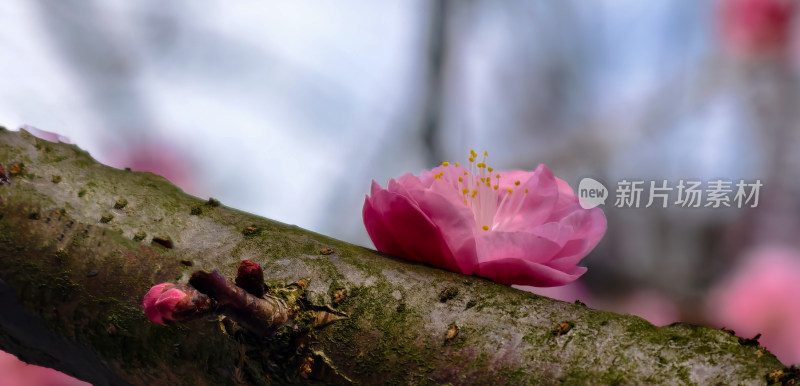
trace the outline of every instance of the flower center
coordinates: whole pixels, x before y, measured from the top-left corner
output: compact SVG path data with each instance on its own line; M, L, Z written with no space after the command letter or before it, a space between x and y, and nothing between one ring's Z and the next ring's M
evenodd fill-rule
M480 162L476 162L478 154L474 150L470 150L469 163L467 167L462 167L458 163L454 164L457 176L451 176L443 170L433 176L437 179L444 178L459 191L463 198L463 203L472 210L477 227L485 231L502 231L508 226L519 212L524 201L524 196L528 193L528 189L520 187L521 181L514 181L514 187L510 187L500 191L501 173L493 174L494 169L485 165L488 152L484 151ZM442 167L448 167L450 162L443 162Z

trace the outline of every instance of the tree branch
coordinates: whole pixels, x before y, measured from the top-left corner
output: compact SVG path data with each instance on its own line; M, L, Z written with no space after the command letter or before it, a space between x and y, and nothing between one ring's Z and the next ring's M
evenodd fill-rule
M764 349L719 330L683 324L657 328L637 317L610 313L549 299L477 278L398 260L358 246L188 196L162 178L151 173L123 171L100 165L75 146L49 143L22 132L1 131L0 136L0 162L6 166L11 184L0 187L0 348L36 364L52 367L96 384L155 384L218 385L222 384L349 383L555 384L560 382L598 384L732 383L763 383L770 372L784 366ZM296 305L284 327L261 336L225 318L210 315L181 325L157 325L145 319L141 299L152 285L166 281L186 283L193 271L217 269L230 281L243 258L263 266L269 293L278 296L303 278L303 292L286 303ZM322 309L338 316L323 323L304 313Z

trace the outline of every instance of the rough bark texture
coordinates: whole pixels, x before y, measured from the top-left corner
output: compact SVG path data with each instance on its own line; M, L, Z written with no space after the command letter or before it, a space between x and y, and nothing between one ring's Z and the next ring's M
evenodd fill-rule
M764 384L768 372L784 367L770 352L721 330L682 324L658 328L638 317L605 312L542 297L480 279L394 259L374 251L192 197L154 174L119 170L98 164L75 146L46 142L23 132L1 131L0 136L0 161L12 175L10 184L0 188L0 349L14 353L26 361L51 367L96 384L152 384L189 385L319 383L458 384L611 384ZM304 307L330 307L349 316L310 331L301 319L293 322L294 330L279 331L265 341L214 316L179 326L159 326L146 320L140 301L150 286L163 281L185 282L195 269L218 269L231 281L243 258L262 264L270 289L308 278ZM361 221L356 213L345 221Z

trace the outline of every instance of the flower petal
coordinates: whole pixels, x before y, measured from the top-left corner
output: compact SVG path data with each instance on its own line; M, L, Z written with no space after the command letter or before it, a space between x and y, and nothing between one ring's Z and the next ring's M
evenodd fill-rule
M463 175L463 173L466 169L462 166L457 167L452 164L445 166L438 166L429 171L427 169L421 173L420 181L425 187L429 187L437 180L443 180L450 181L456 189L460 190L460 186L456 186L458 177ZM440 178L436 179L435 175L444 171L444 175Z
M585 273L587 269L584 267L573 267L573 269L567 271L563 271L541 264L521 259L511 258L488 261L479 264L478 271L479 276L490 278L499 283L525 285L540 287L547 287L564 285L573 281Z
M573 189L564 181L556 177L555 179L558 193L557 199L550 216L547 221L558 221L574 211L583 209L579 204L578 198L574 193Z
M472 212L463 201L465 198L460 188L454 185L449 180L441 179L436 180L430 185L429 190L442 196L453 205L460 208L463 208L472 214Z
M514 195L527 188L529 193L524 193L524 200L518 213L505 229L512 231L527 230L543 224L551 215L559 196L559 189L555 178L549 168L542 164L532 173L519 171L501 172L499 201L507 194L506 189L510 188L515 190ZM518 180L522 182L519 187L513 183Z
M404 184L399 183L394 179L390 179L387 185L387 189L386 190L392 193L400 195L407 198L411 198L409 194L408 190ZM424 187L416 183L418 180L415 176L408 174L401 177L407 183L416 185L420 189L424 189ZM412 203L416 204L416 201L412 199Z
M390 255L399 256L404 254L403 250L395 239L391 231L385 223L383 219L377 212L372 205L370 197L365 197L365 202L362 211L362 215L366 230L377 250ZM377 192L372 195L377 194Z
M607 224L606 219L602 211L598 208L586 210L579 207L569 218L581 219L569 241L565 244L562 249L553 259L548 265L558 269L566 269L576 264L593 250L602 238L606 230Z
M372 180L371 186L371 190L370 195L373 196L379 191L384 189L374 180Z
M397 179L397 182L404 187L408 189L423 189L426 187L419 177L413 175L413 174L408 173L401 176Z
M397 256L412 260L430 264L457 272L462 272L458 263L444 240L442 232L420 208L407 197L385 190L376 193L372 198L372 205L378 217L382 219L384 225L402 251L398 251Z
M446 197L437 192L442 189L446 195L447 191L445 187L437 188L437 185L448 185L446 181L437 180L429 190L411 190L409 193L419 205L420 209L432 220L441 231L441 235L447 247L452 253L454 259L459 268L456 272L471 275L474 271L477 260L475 237L476 226L473 213L469 208L462 204L460 196L455 195L454 199Z
M478 261L481 263L497 260L514 259L523 260L534 263L547 263L562 247L553 241L543 237L538 236L528 232L492 232L484 231L478 233L476 240L478 255Z
M553 222L544 224L530 230L531 234L550 240L562 247L572 238L575 232L575 228L567 221L563 222Z

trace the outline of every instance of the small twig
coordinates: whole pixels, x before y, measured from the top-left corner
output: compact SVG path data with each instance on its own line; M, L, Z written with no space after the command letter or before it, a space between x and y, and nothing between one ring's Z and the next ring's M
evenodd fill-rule
M218 310L252 332L263 336L271 333L288 321L291 316L289 308L283 300L269 296L261 298L249 293L242 288L226 280L218 271L214 270L213 272L198 271L191 276L189 283L195 288L217 302Z

